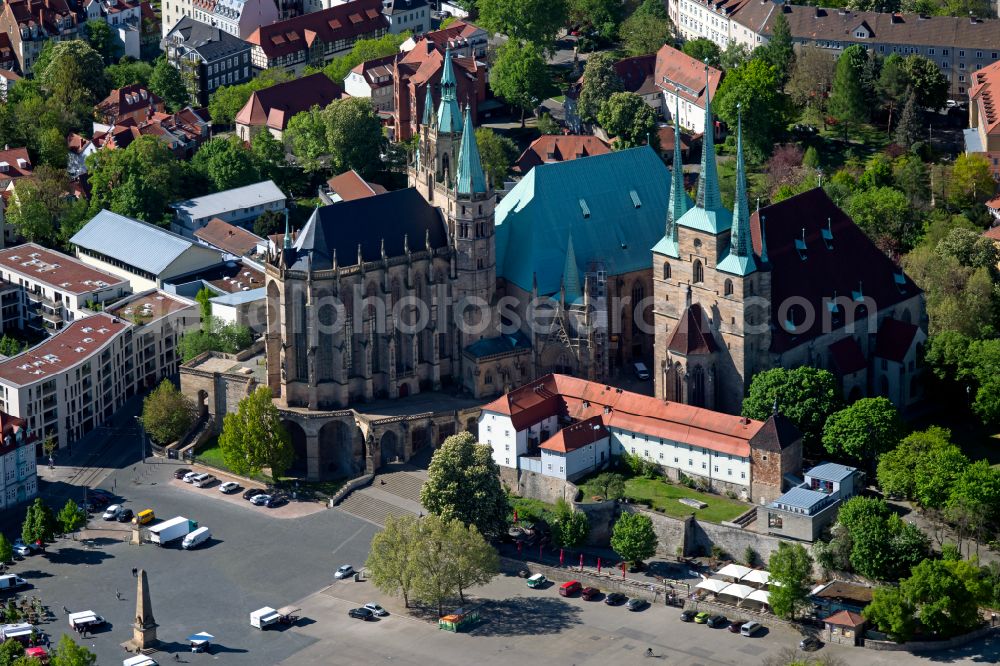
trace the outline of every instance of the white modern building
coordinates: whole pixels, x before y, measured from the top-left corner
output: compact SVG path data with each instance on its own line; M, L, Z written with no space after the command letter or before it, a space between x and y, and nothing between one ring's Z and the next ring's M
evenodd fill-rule
M55 331L62 329L66 324L91 314L90 308L119 299L131 292L129 280L92 267L70 256L43 247L34 243L26 243L0 250L0 280L19 286L24 293L21 304L20 318L26 325L40 330L44 328Z
M124 55L138 59L141 55L141 30L142 26L141 5L140 0L84 0L84 12L87 20L102 20L107 23L112 33L119 41L123 47Z
M37 495L36 457L41 455L41 442L27 426L25 420L0 411L0 480L3 489L0 493L0 510L31 500Z
M214 218L238 226L247 226L266 211L285 213L287 197L272 180L268 180L250 185L207 195L171 204L176 216L172 226L173 232L186 236L193 236L195 231L204 227Z
M100 313L72 322L55 335L29 350L0 362L0 411L24 420L27 428L43 439L53 437L61 448L109 420L130 396L151 388L162 378L176 373L179 367L178 340L186 331L199 327L199 310L193 301L153 290L133 296Z
M102 210L69 240L75 248L77 257L86 264L128 280L134 293L161 287L171 280L225 263L222 253L197 242L150 224Z
M246 326L256 334L263 333L266 328L267 321L266 312L267 301L265 288L261 287L247 291L239 291L214 297L210 299L213 317L224 323L231 323Z
M276 22L280 18L277 6L273 0L192 0L190 16L195 20L219 29L242 40L246 39L258 27ZM173 25L167 26L164 20L163 37L183 17L179 16ZM165 4L174 2L176 0L166 0Z

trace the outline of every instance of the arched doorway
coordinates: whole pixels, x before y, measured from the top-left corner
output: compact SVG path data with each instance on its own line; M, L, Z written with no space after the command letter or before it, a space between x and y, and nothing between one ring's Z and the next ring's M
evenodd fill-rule
M290 436L294 454L292 465L287 474L294 477L303 477L307 475L308 471L307 437L302 427L293 421L287 420L282 420L282 425Z
M204 390L200 388L197 394L198 402L197 411L200 418L205 416L207 412L208 407L207 403L208 393Z
M403 453L399 444L399 439L393 431L387 430L382 436L380 440L381 461L381 465L385 465L394 461L397 457L401 458Z
M331 421L323 426L319 433L320 475L326 478L349 478L355 476L363 466L361 444L355 452L355 440L360 440L360 437L355 437L355 426L341 421Z
M430 444L430 433L428 428L422 427L420 428L415 428L412 432L411 439L412 437L412 449L414 453L426 447Z
M476 418L471 418L466 421L466 431L470 433L478 440L478 422Z
M410 391L408 383L404 382L399 385L398 394L400 398L404 398L409 396Z

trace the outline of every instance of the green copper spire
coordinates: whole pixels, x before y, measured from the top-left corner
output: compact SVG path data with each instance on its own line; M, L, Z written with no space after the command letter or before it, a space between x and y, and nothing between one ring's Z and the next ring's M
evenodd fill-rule
M283 245L284 249L291 249L292 245L292 237L290 229L289 212L286 207L285 214L285 229L284 234Z
M434 118L433 100L432 89L432 84L428 82L426 88L426 95L424 105L422 120L422 124L425 126L432 126Z
M749 223L749 213L747 197L742 138L742 115L740 106L738 102L738 119L736 171L736 190L730 241L730 249L729 254L718 266L718 270L744 276L756 271L756 265L753 254Z
M572 232L568 237L565 263L563 271L563 286L565 293L566 302L571 304L582 298L582 293L572 237Z
M688 211L688 197L684 189L683 170L681 151L681 136L679 122L679 95L675 99L674 126L674 149L671 186L667 216L667 224L665 237L671 242L674 249L670 256L678 257L677 246L678 238L677 221Z
M475 194L486 193L487 189L486 182L474 129L471 118L470 107L466 106L464 117L464 125L462 133L457 170L456 188L459 195L471 196Z
M438 129L442 132L453 133L459 131L461 123L461 115L457 100L457 84L450 49L447 49L444 57L443 70L440 82L441 88L441 98L437 116Z
M701 169L697 194L697 206L706 210L714 210L722 207L720 194L714 145L714 124L711 108L710 91L709 68L706 64L705 69L706 78L705 99L705 115Z

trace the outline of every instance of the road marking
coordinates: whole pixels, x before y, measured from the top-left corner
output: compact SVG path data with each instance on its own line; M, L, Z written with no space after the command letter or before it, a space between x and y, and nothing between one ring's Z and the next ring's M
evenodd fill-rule
M331 551L331 556L335 555L345 544L351 541L356 537L364 530L366 529L366 526L360 526L358 530L347 539L342 541L338 546Z

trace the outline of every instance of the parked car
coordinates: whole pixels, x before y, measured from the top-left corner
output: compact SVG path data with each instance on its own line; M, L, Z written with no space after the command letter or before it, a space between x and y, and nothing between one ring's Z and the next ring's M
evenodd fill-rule
M115 496L112 492L101 488L88 489L88 495L95 497L101 497L106 498L110 501L114 500Z
M188 468L181 467L174 471L174 479L183 479L188 474L192 472L192 470Z
M565 583L560 586L559 591L560 596L569 597L581 592L582 590L582 586L578 581L574 580Z
M650 374L647 367L644 363L640 362L634 362L633 365L633 372L637 379L644 381L650 379Z
M374 619L374 613L367 608L356 608L350 609L348 613L350 617L366 621Z
M619 592L613 592L608 594L607 594L604 600L604 604L615 606L623 604L627 601L627 596Z
M698 624L707 624L710 617L710 614L706 612L698 612L694 618L694 622Z
M284 505L288 503L287 498L281 495L272 495L264 505L268 508L276 508Z
M204 488L216 481L216 478L211 474L206 473L202 474L195 478L193 485L198 488Z
M21 539L17 539L12 546L14 554L20 557L26 557L38 551L38 547L35 543L27 544Z
M640 611L644 609L649 606L649 602L645 599L641 598L631 598L626 604L627 610L634 612Z
M528 578L526 582L529 588L539 588L544 586L547 582L546 578L542 573L537 573Z
M741 636L747 637L751 637L755 634L763 629L763 626L759 623L755 621L751 621L743 624L740 630Z
M343 565L338 568L334 575L335 579L343 579L348 577L354 574L355 572L352 565Z
M265 505L271 499L271 495L267 494L258 494L251 498L250 502L254 505L259 506Z
M383 617L388 615L388 611L375 602L370 602L365 604L364 608L370 610L375 616L379 617Z
M146 509L138 512L132 522L138 525L144 525L149 523L155 520L155 515L153 509Z
M134 515L132 509L123 508L119 513L116 520L121 523L126 523L132 520Z
M728 621L726 617L722 615L712 615L707 622L707 626L714 628L723 627L727 625Z
M201 472L191 471L187 473L182 477L183 482L188 483L193 483L197 477L201 475Z
M88 494L88 498L84 505L84 509L90 513L94 513L102 510L112 503L112 499L103 495L98 495Z
M581 592L581 598L588 601L593 600L600 595L600 589L593 587L585 587Z
M683 610L680 615L680 620L683 622L695 622L696 613L691 610Z
M256 488L250 488L245 491L242 496L244 500L252 500L254 497L265 493L264 489Z
M231 481L223 483L219 486L219 491L225 494L230 494L235 492L239 490L241 486L238 483Z
M102 519L106 521L111 521L116 520L123 507L117 504L109 505L102 515Z
M744 621L732 621L727 628L729 632L734 633L739 633L746 622Z
M811 636L807 636L800 641L799 648L804 651L815 651L822 647L822 642L818 639Z

